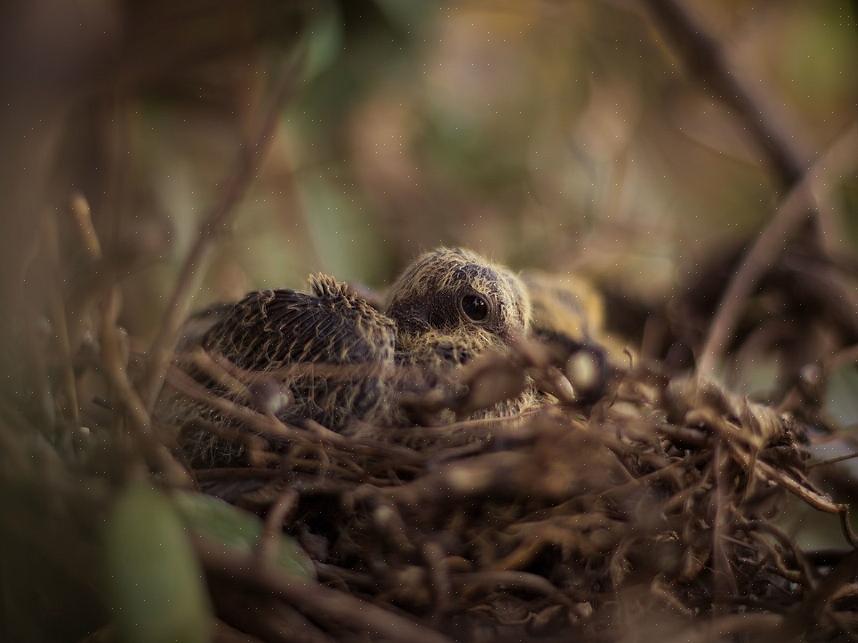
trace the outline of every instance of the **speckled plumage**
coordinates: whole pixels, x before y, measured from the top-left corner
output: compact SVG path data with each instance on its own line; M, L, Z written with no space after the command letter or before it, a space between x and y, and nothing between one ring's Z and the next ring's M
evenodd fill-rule
M275 414L293 423L310 418L333 430L344 431L356 420L379 426L397 426L408 422L398 406L400 393L425 391L446 381L451 374L482 352L506 350L512 338L528 333L531 306L524 286L514 274L468 250L440 248L422 255L405 270L389 291L382 313L351 288L327 275L311 276L309 293L284 290L255 291L227 310L218 311L218 321L202 335L199 343L206 352L223 358L262 381L276 381L289 399ZM211 409L169 391L160 406L161 416L172 424L187 427L181 442L205 463L220 459L208 452L222 448L208 437L200 454L203 431L188 428L197 420L220 425L226 421ZM519 401L512 400L479 415L505 415L521 409L533 398L528 392ZM475 296L484 303L484 319L471 319L462 304ZM190 373L216 395L229 394L200 373ZM311 365L341 366L343 373L314 372ZM288 372L293 365L304 366L299 374Z
M374 417L381 403L383 380L390 377L393 371L396 328L393 321L377 311L347 286L326 275L311 276L309 294L282 289L253 292L236 304L230 313L204 336L202 345L206 351L222 356L241 369L264 375L293 364L360 365L359 375L352 375L344 369L335 384L330 377L320 377L312 373L298 375L285 380L293 400L283 412L289 420L312 419L335 429L343 428L350 417Z

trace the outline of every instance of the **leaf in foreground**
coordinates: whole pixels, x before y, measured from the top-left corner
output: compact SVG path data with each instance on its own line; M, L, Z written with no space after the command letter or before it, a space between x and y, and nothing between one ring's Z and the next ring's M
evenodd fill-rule
M179 515L170 499L144 483L134 483L122 493L111 513L106 529L106 550L109 594L107 598L113 610L119 640L135 643L203 643L210 640L212 619L201 567L191 546Z
M183 492L175 492L174 497L182 519L193 532L207 539L244 554L251 553L257 546L262 529L262 521L252 513L242 510L216 498L199 493ZM280 535L278 539L276 562L286 573L305 578L312 578L316 575L314 565L303 549L288 537Z

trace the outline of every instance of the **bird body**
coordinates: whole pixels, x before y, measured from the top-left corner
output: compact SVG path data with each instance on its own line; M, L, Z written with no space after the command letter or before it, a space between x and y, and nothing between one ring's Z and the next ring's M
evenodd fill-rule
M322 274L310 277L310 294L283 289L251 292L203 337L203 347L206 351L223 357L240 369L264 377L280 371L288 373L290 364L331 366L324 375L319 375L308 369L301 373L282 376L292 401L288 408L289 420L312 419L336 430L344 428L350 418L375 419L386 397L384 388L392 375L394 364L396 329L394 322L368 304L346 285ZM330 372L341 365L355 368L343 368L334 378Z
M526 271L520 276L528 292L532 307L531 336L553 348L559 360L564 362L582 349L600 352L605 360L615 367L626 363L630 352L626 345L605 330L605 308L601 293L587 280L577 275L559 275L538 271Z
M253 381L272 383L286 401L273 412L282 419L294 423L312 419L335 431L345 431L358 421L379 426L394 426L409 423L399 404L401 394L423 392L445 384L460 368L482 353L508 351L514 338L527 334L530 323L530 301L524 285L512 272L464 249L440 248L422 255L405 270L390 289L382 312L349 286L326 275L311 276L309 293L283 289L253 292L227 310L218 309L217 319L198 342L202 349L248 374ZM205 462L212 464L213 438L201 439L206 430L193 427L197 424L221 425L230 423L209 405L172 391L162 395L161 417L171 424L185 427L183 443ZM192 371L191 376L217 396L228 397L230 392L204 373ZM505 416L523 407L532 396L526 392L519 401L506 402L487 412ZM201 454L200 443L208 444Z

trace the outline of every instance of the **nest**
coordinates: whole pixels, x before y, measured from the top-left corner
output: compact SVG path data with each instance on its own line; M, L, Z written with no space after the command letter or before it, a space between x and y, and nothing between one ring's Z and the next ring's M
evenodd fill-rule
M853 540L845 510L815 488L806 475L808 426L795 413L781 413L694 379L671 379L644 365L619 375L588 403L549 403L519 416L383 431L368 426L350 435L336 434L311 421L300 428L236 407L219 409L251 427L256 437L248 446L251 466L196 470L201 489L267 517L269 529L288 532L314 560L319 583L295 587L286 581L256 578L249 583L281 597L251 600L237 592L235 576L242 570L221 560L203 559L218 580L212 588L220 619L265 640L301 639L354 638L491 641L539 637L597 641L673 637L683 640L728 640L744 634L829 640L854 636L858 625L858 586L854 583L856 556L847 550L826 556L803 553L776 522L789 495L819 510L842 516L846 539Z

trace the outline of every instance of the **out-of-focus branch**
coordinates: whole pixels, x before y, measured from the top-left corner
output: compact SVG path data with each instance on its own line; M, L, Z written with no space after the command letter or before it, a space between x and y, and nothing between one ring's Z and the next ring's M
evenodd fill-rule
M756 144L765 155L773 173L784 188L789 188L801 179L807 165L806 155L798 149L792 137L778 123L779 119L771 107L768 99L758 88L742 78L730 64L723 48L717 39L699 19L690 12L677 0L642 0L663 34L674 46L683 63L694 77L700 81L715 98L724 102L732 108Z
M271 566L258 566L256 557L251 554L244 555L225 551L217 551L207 542L197 539L194 544L203 565L209 574L227 578L232 582L281 597L304 614L319 622L332 621L375 638L412 643L448 643L448 638L399 615L345 593L325 587L311 580L298 579L279 572Z
M275 560L278 538L282 532L284 521L297 509L300 498L300 494L294 489L290 487L285 490L270 509L266 517L257 545L256 554L261 565L269 565Z
M74 374L68 328L68 322L64 303L56 284L61 283L60 274L60 261L59 238L56 218L48 215L42 222L43 230L42 234L45 243L48 267L52 279L54 283L50 284L47 295L48 307L56 339L56 347L59 353L62 386L65 394L65 405L66 419L71 421L74 433L78 431L80 424L79 404L76 379Z
M123 354L122 339L117 323L120 307L120 294L117 287L113 287L107 294L102 307L101 330L100 337L103 369L116 397L134 429L140 435L149 436L151 426L149 416L144 407L142 400L130 382L125 365L126 360Z
M123 353L122 338L117 324L120 308L120 294L117 285L112 285L107 292L101 308L100 335L102 366L112 389L134 429L140 435L148 435L150 431L150 420L141 400L128 378ZM102 260L102 246L92 222L90 207L87 199L78 193L71 198L70 207L86 250L91 260L95 262Z
M196 291L213 249L215 239L231 222L237 206L255 177L272 139L283 107L293 88L298 66L293 58L284 65L275 81L271 99L263 114L259 129L239 151L234 167L224 187L220 198L203 218L194 243L186 256L157 334L150 349L147 369L141 384L141 392L150 413L157 398L176 345L180 328L189 311L192 295Z
M127 372L125 352L118 324L121 301L119 287L114 284L107 291L101 306L100 335L102 365L107 380L132 428L134 435L145 451L159 465L170 481L177 485L184 486L190 483L190 478L185 469L175 459L166 447L152 436L150 417L144 406L143 401L131 382ZM89 203L82 195L76 194L71 201L71 209L86 250L92 261L100 261L102 257L102 247L92 222Z
M837 140L790 191L745 256L732 278L722 298L706 339L698 365L698 373L703 376L711 375L719 358L732 337L744 303L751 294L763 273L775 262L791 235L801 224L807 211L815 207L817 201L833 188L829 177L837 176L858 162L858 155L854 154L858 146L858 125L854 125Z
M850 129L814 166L812 171L807 169L809 156L798 148L793 137L779 122L779 118L767 97L757 86L744 79L729 62L729 58L720 42L707 28L705 24L684 7L680 0L642 0L660 30L671 43L690 73L716 98L729 106L765 157L773 175L788 192L773 216L745 256L723 295L715 318L710 327L699 362L699 374L710 375L732 335L743 305L764 272L774 264L794 233L807 221L809 215L815 214L819 242L824 252L832 253L836 250L837 234L828 196L831 187L813 174L832 174L831 167L842 169L855 149L855 128ZM831 284L847 300L848 295L840 284Z
M3 149L0 165L0 198L3 202L0 223L0 366L4 379L0 395L8 404L0 404L0 413L10 418L9 409L25 408L25 417L45 427L52 421L44 412L48 406L42 393L47 387L41 350L34 336L35 322L41 311L51 308L49 288L33 288L30 269L38 248L40 232L54 194L57 152L61 145L64 125L71 96L75 95L78 84L89 76L102 60L109 57L110 44L117 31L113 19L114 3L65 3L53 5L40 2L12 3L0 2L0 81L4 106L0 113L0 139Z

